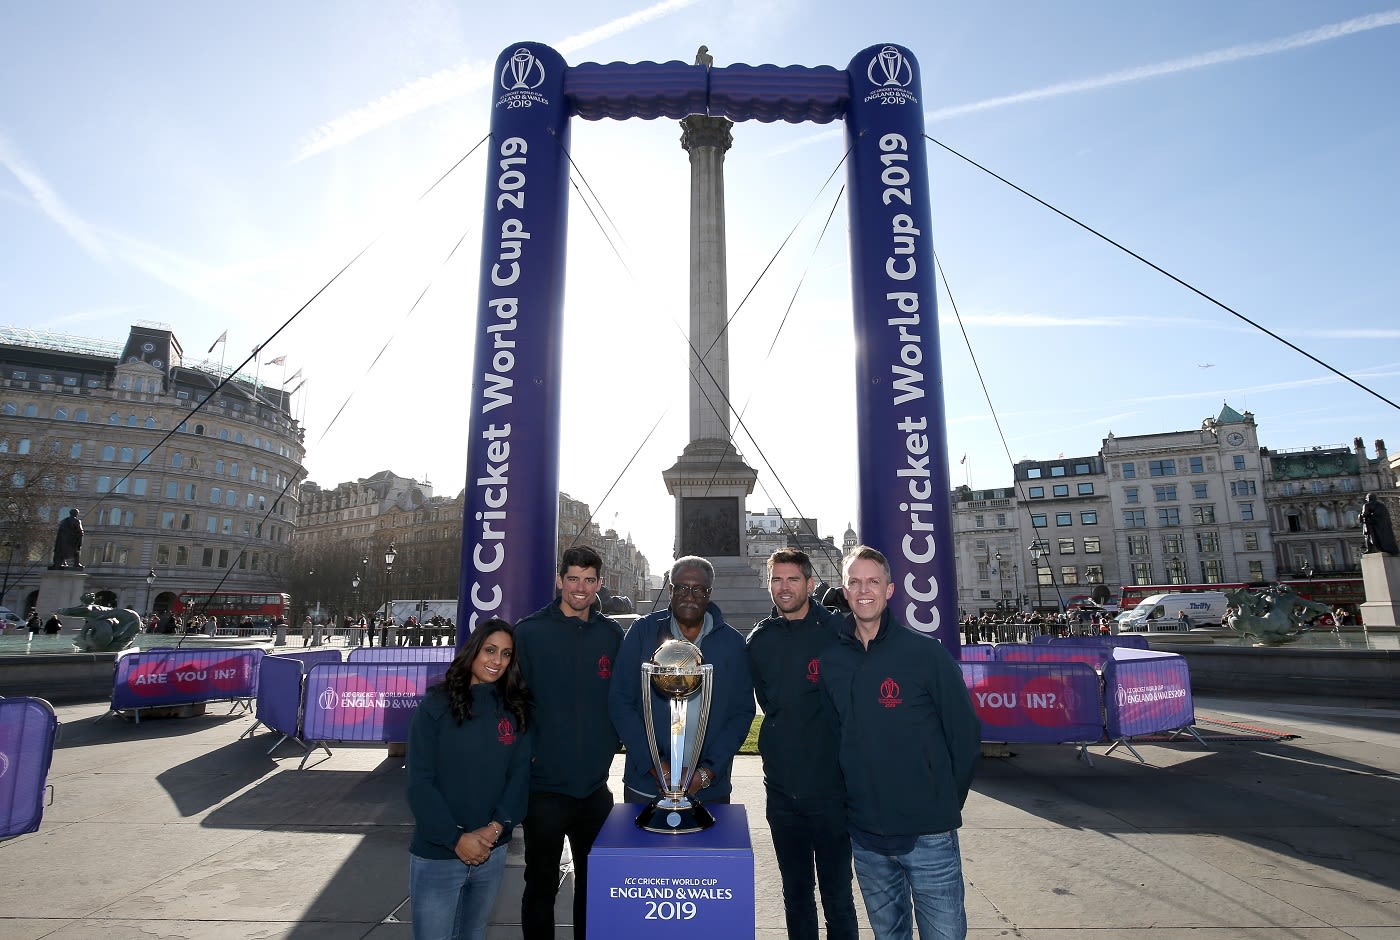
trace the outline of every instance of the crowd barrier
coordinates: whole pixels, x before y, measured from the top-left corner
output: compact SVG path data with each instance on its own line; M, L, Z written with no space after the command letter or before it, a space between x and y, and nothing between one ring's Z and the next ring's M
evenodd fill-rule
M0 699L0 840L38 830L42 818L46 794L51 792L47 782L59 722L51 705L44 699L25 696Z
M1071 643L1067 644L1002 644L992 648L990 657L978 648L974 658L965 656L960 667L982 727L982 740L1012 743L1064 743L1076 745L1081 755L1092 764L1087 746L1094 743L1111 742L1108 753L1122 745L1141 761L1129 738L1154 733L1190 734L1205 746L1193 727L1195 718L1188 666L1181 655L1106 644Z
M456 653L455 648L438 646L415 646L391 647L358 647L351 650L347 658L347 662L430 663L450 663Z
M302 739L330 754L329 742L406 742L413 711L429 686L442 681L448 662L348 662L341 664L317 664L310 669L303 684ZM311 752L307 751L299 767L304 767Z
M270 655L264 656L260 664L255 710L256 723L241 737L250 737L256 730L259 723L283 735L268 751L268 755L289 738L295 740L305 751L309 750L301 734L301 724L304 678L309 668L319 663L338 663L342 661L339 650L309 650L304 652Z
M265 654L262 649L242 647L204 647L197 649L175 649L165 648L135 651L121 656L117 662L110 707L113 712L130 710L139 724L141 709L206 703L216 701L233 701L236 707L249 708L251 699L256 695L259 671L258 666Z

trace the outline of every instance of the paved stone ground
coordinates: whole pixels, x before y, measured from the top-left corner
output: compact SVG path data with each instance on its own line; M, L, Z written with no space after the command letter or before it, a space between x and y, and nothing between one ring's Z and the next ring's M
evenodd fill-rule
M1068 747L1015 747L1013 756L985 759L967 805L962 835L971 938L1060 938L1394 940L1400 929L1400 706L1300 699L1283 702L1198 697L1197 716L1281 730L1298 737L1273 743L1232 735L1204 750L1193 742L1137 744L1147 763L1096 746L1091 768ZM289 741L268 757L274 738L263 731L243 740L253 720L215 705L202 717L133 723L104 715L101 703L60 706L63 729L50 778L56 793L40 831L0 844L0 935L4 940L162 938L370 938L384 940L411 936L405 856L412 823L403 798L401 761L387 758L384 747L338 747L297 771L301 751ZM748 804L756 861L758 938L785 937L777 872L763 820L761 769L757 758L738 760L736 800ZM517 937L521 863L517 843L493 920L491 938ZM568 923L568 879L558 907L560 923Z

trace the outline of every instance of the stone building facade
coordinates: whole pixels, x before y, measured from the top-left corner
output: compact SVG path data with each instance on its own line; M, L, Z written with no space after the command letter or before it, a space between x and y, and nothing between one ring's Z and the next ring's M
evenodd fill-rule
M0 463L5 471L0 493L0 518L9 552L5 602L19 612L44 603L37 590L59 519L78 508L85 528L82 556L87 589L104 602L142 611L167 609L181 591L286 592L298 494L293 482L303 473L303 431L289 410L289 394L209 362L187 362L179 341L168 325L140 322L119 342L14 328L0 329Z

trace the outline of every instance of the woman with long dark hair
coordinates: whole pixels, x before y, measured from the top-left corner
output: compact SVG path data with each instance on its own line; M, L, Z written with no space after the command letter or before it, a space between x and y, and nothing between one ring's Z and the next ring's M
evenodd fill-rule
M496 897L505 864L506 847L527 806L531 756L530 697L515 659L513 630L508 622L495 617L480 623L448 669L443 682L430 688L414 714L409 739L407 797L416 825L409 856L414 940L484 940L487 919Z

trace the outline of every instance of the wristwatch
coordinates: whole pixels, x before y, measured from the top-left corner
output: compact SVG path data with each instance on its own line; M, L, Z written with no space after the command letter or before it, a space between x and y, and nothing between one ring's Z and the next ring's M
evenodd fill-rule
M710 786L713 781L714 776L709 768L702 767L697 771L697 775L700 781L702 789Z

